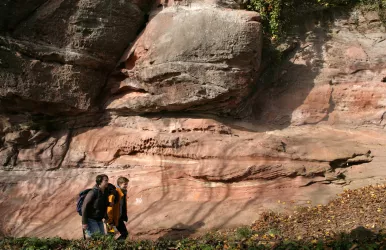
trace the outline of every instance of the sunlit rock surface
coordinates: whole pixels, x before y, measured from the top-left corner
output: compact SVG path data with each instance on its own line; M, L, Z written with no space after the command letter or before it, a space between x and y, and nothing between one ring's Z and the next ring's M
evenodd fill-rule
M164 236L189 235L215 228L228 228L252 223L265 210L289 211L296 205L326 203L344 189L385 182L386 150L385 118L386 108L386 33L376 13L355 11L349 15L333 13L329 22L311 18L298 28L299 37L282 45L286 60L278 66L261 58L261 26L257 14L223 7L239 8L240 1L192 1L191 5L159 2L152 4L139 1L113 1L116 8L109 9L105 2L73 1L30 1L24 10L17 8L19 1L8 2L0 10L15 15L1 16L0 106L2 113L0 117L0 227L2 235L77 238L82 237L81 220L75 209L77 193L93 185L96 174L106 173L114 184L119 175L130 178L128 197L128 229L133 237L154 238ZM145 13L152 7L150 20L145 28Z

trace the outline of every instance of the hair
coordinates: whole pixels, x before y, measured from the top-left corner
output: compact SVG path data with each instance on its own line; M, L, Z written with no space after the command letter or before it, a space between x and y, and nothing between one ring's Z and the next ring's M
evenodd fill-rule
M96 184L99 186L102 182L104 178L107 178L108 180L108 176L105 174L99 174L101 175L97 175L96 178Z
M129 179L125 177L121 177L123 176L119 177L117 181L117 185L119 186L124 183L128 183L129 181Z

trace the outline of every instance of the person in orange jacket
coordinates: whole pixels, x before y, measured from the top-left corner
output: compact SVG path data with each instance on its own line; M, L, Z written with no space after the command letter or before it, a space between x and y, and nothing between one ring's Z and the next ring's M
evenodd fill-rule
M110 194L108 199L110 203L107 209L107 214L108 218L107 225L107 230L111 233L116 233L114 230L114 225L120 234L117 240L125 240L128 236L128 232L125 224L128 220L127 211L127 205L126 201L127 189L129 181L126 177L119 177L117 181L117 187L109 183L109 190L111 190Z

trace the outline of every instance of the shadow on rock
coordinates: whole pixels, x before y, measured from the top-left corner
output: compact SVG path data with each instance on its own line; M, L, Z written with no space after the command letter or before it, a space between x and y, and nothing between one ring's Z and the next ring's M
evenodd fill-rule
M160 238L163 239L171 239L173 240L185 238L190 236L197 232L198 229L203 227L206 224L202 221L198 221L191 225L180 223L178 223L176 224L170 228L169 232L168 232Z

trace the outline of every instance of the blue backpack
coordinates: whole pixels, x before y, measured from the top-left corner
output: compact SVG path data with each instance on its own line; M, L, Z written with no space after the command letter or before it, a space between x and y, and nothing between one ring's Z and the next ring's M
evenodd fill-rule
M82 208L84 200L86 196L89 191L93 190L94 189L86 189L84 190L79 193L79 197L78 197L76 210L81 217L82 215ZM95 192L93 191L94 193L94 198L95 196Z

